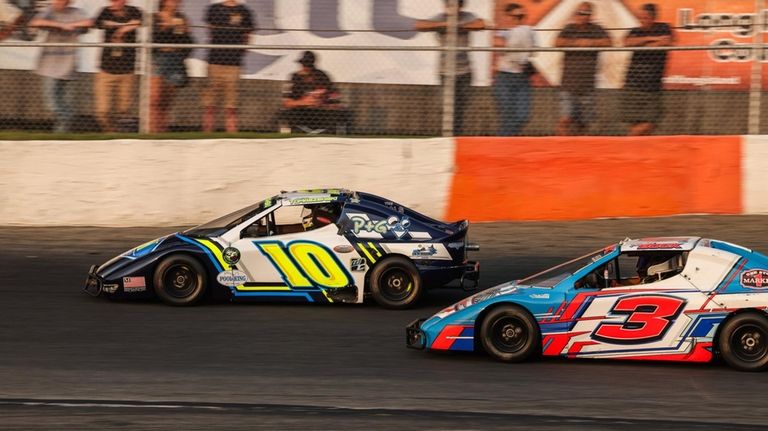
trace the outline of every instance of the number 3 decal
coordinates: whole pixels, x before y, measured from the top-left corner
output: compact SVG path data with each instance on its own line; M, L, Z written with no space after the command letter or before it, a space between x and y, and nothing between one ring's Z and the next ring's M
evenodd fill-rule
M634 344L645 343L661 339L682 311L686 301L680 298L659 295L640 296L626 297L619 299L608 314L628 315L624 322L601 322L590 337L596 340L616 344Z

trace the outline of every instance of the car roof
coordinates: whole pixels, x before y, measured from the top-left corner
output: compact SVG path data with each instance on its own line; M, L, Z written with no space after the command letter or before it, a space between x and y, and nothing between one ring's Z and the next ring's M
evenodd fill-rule
M693 249L701 239L700 237L649 237L638 239L626 239L619 244L622 252L631 251L669 250L680 251L689 251Z
M335 189L312 189L306 190L282 191L278 196L277 194L276 199L282 200L283 205L302 205L324 203L342 200L348 196L352 195L354 192L350 190L341 188L337 188Z

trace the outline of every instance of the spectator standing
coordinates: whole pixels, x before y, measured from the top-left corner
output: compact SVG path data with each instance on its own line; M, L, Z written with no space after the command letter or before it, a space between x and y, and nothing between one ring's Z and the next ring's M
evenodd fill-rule
M667 60L667 51L634 51L626 76L622 101L622 116L624 121L630 124L629 135L646 135L652 133L662 113L661 93L662 89L662 80ZM657 22L657 8L655 4L648 3L641 6L638 16L642 26L631 29L624 41L624 45L628 47L658 47L669 46L673 44L674 38L671 27L667 23Z
M531 52L507 52L497 56L496 67L493 85L493 91L497 106L500 136L512 136L519 135L528 119L530 113L531 93L530 78L533 66L530 62ZM494 36L494 47L519 48L531 48L536 46L536 39L533 29L529 26L523 24L526 16L526 9L518 3L510 3L505 8L505 14L512 24L508 29L498 30Z
M283 95L283 110L280 114L278 121L286 124L292 129L297 128L310 133L320 133L328 129L341 127L348 128L351 120L350 113L343 104L339 93L328 75L316 67L316 55L310 51L305 51L298 61L302 68L292 75L290 87Z
M49 110L53 112L55 117L55 132L61 132L70 131L72 119L74 115L72 84L76 76L76 47L43 47L35 73L43 77L44 95ZM71 6L69 0L52 0L51 6L30 21L30 26L47 30L46 43L76 43L79 35L85 33L92 24L92 20L88 19L82 10Z
M465 4L465 0L445 0L446 7L445 11L427 20L418 20L414 28L418 31L430 31L435 32L442 47L448 46L448 17L456 14L458 23L457 36L457 47L469 47L469 32L485 30L485 22L470 12L462 10ZM464 127L464 116L472 80L471 65L468 51L457 51L454 81L454 120L453 135L461 135ZM443 50L440 57L440 67L439 71L442 87L450 77L447 74L447 53ZM455 9L451 9L451 5L455 3Z
M599 51L571 51L565 52L561 88L559 95L561 116L557 126L557 134L562 135L580 134L585 132L589 124L595 118L595 77L597 69ZM599 25L592 22L593 5L588 2L583 2L577 7L573 23L568 24L557 37L555 45L559 47L594 48L612 46L611 39L605 30Z
M214 130L217 99L223 96L225 115L225 128L227 132L238 132L237 103L237 84L240 77L240 69L245 50L241 49L210 49L208 57L208 84L203 94L202 100L204 108L203 121L203 131L210 132ZM206 14L206 22L210 26L211 44L247 44L251 33L255 30L253 13L244 5L239 3L235 0L226 0L222 2L210 5Z
M184 60L191 54L191 49L182 47L155 48L152 58L154 70L151 80L150 109L150 131L154 133L167 131L168 125L168 116L177 88L186 86L189 80ZM189 33L187 17L178 9L182 0L160 0L158 12L154 15L152 36L154 43L169 44L190 44L194 42Z
M111 132L116 130L110 114L110 107L113 95L116 95L117 114L118 122L126 120L132 102L135 77L134 73L136 57L136 52L135 48L106 47L102 50L101 59L101 71L94 77L94 96L95 116L103 132ZM111 0L110 5L102 9L95 21L95 27L104 30L104 43L136 43L136 31L142 22L142 13L138 8L126 5L126 0Z

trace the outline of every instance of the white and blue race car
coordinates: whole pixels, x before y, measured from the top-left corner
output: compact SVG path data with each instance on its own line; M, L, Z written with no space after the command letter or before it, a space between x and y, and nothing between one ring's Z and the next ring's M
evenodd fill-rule
M418 349L467 351L484 350L497 360L519 362L539 355L575 358L597 358L707 362L718 354L730 365L738 370L754 371L768 368L768 256L726 242L695 237L667 237L625 241L594 252L521 280L500 285L475 294L445 309L428 319L417 320L406 328L407 346Z
M341 189L285 192L202 225L154 240L122 254L99 266L91 266L84 290L94 295L104 294L114 298L143 298L155 296L172 305L192 305L207 295L228 300L361 303L368 296L386 308L406 308L412 306L422 295L427 286L441 286L458 279L462 286L475 287L479 276L479 263L467 260L467 251L479 248L467 242L468 222L443 223L386 199L370 194Z

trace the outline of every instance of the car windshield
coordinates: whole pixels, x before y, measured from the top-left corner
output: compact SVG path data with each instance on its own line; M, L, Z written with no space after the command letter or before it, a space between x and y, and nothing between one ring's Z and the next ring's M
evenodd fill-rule
M607 249L602 249L577 258L533 275L518 281L518 284L540 287L553 287L579 270L605 256L612 248Z
M262 211L275 203L275 198L271 198L233 212L201 225L189 229L183 232L186 235L202 237L211 236L219 236L251 217Z

